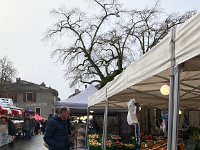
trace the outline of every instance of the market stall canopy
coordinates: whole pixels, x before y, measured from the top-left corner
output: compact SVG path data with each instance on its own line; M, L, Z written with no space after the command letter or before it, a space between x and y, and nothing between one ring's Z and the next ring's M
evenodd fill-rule
M35 120L43 121L41 120L46 120L46 119L37 114L33 117Z
M10 108L4 108L1 110L1 114L4 115L12 115L12 112Z
M14 105L13 100L10 98L0 98L0 105L4 107L10 107Z
M170 45L171 37L171 33L170 33L153 48L141 58L129 66L119 75L111 82L109 83L89 98L88 106L92 108L104 108L106 98L110 99L109 100L109 107L115 109L127 109L127 103L131 98L135 98L137 102L144 106L151 106L161 108L168 108L168 96L165 96L160 93L160 87L164 84L169 84L169 76L170 72L169 70L171 62L171 49ZM175 37L176 46L175 50L176 64L181 64L183 71L181 74L180 100L180 104L182 108L189 108L194 109L200 107L200 56L200 14L197 14L190 19L186 22L176 27L176 39Z
M68 106L69 108L76 109L84 109L86 110L88 106L88 97L92 95L97 91L98 91L96 87L92 85L90 85L90 86L78 94L65 100L62 100L54 103L55 107Z
M17 116L22 114L20 110L12 109L11 108L12 114L12 115Z
M33 115L36 113L34 111L30 109L26 109L25 112L25 113Z

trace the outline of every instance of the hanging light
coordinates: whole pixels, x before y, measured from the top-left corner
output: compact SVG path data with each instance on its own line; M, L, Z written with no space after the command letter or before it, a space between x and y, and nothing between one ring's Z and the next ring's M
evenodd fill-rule
M170 87L167 85L162 85L160 89L161 94L164 95L169 95Z
M141 111L141 109L143 108L139 107L139 111Z
M179 108L179 115L183 114L182 113L182 112Z
M94 113L95 112L91 110L90 113Z
M87 116L82 117L84 118L85 121L87 118Z
M94 118L93 117L91 114L89 117L90 120Z
M83 120L85 118L82 116L81 115L80 120Z

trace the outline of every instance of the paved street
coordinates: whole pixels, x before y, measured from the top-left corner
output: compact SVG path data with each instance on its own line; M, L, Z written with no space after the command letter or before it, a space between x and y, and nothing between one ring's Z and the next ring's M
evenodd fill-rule
M37 135L33 136L31 140L19 140L15 143L14 147L11 147L11 148L7 146L5 146L1 148L0 149L1 150L48 150L48 149L44 147L43 142L44 144L43 139L43 135Z
M31 140L23 140L21 139L17 140L17 141L13 147L3 146L5 147L0 148L0 150L48 150L45 146L44 148L43 142L44 144L43 139L43 135L36 135L34 136L33 136ZM86 150L84 149L76 149L79 150Z

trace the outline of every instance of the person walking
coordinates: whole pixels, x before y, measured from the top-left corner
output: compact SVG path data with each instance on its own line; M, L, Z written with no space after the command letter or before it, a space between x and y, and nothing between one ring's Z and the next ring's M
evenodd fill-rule
M10 147L14 146L14 141L16 137L16 129L15 124L11 121L13 120L8 119L8 134L13 137L13 141L7 145Z
M47 120L43 120L42 122L41 133L44 134L45 130L45 129L47 126Z
M40 125L39 121L36 121L35 126L35 131L34 129L35 135L37 135L39 134L40 127Z
M23 138L28 139L30 139L29 132L30 127L29 124L30 126L30 121L27 115L26 117L25 115L23 124L22 128L23 134Z
M70 111L68 107L61 107L59 110L59 115L57 116L52 117L48 122L48 124L45 130L44 139L45 143L48 145L49 149L50 150L70 150L70 142L69 137L70 131L69 127L70 122L66 120L69 118Z

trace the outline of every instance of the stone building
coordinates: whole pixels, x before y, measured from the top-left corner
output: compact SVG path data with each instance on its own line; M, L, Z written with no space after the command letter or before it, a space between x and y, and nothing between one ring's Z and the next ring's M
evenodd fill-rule
M8 97L13 99L15 105L22 108L32 110L43 117L48 118L49 113L50 114L53 114L54 110L53 109L54 102L58 100L58 91L49 87L45 87L47 86L43 83L39 85L39 84L32 83L24 80L22 80L19 78L17 78L16 81L9 86L9 91L3 95L5 96L3 97Z

